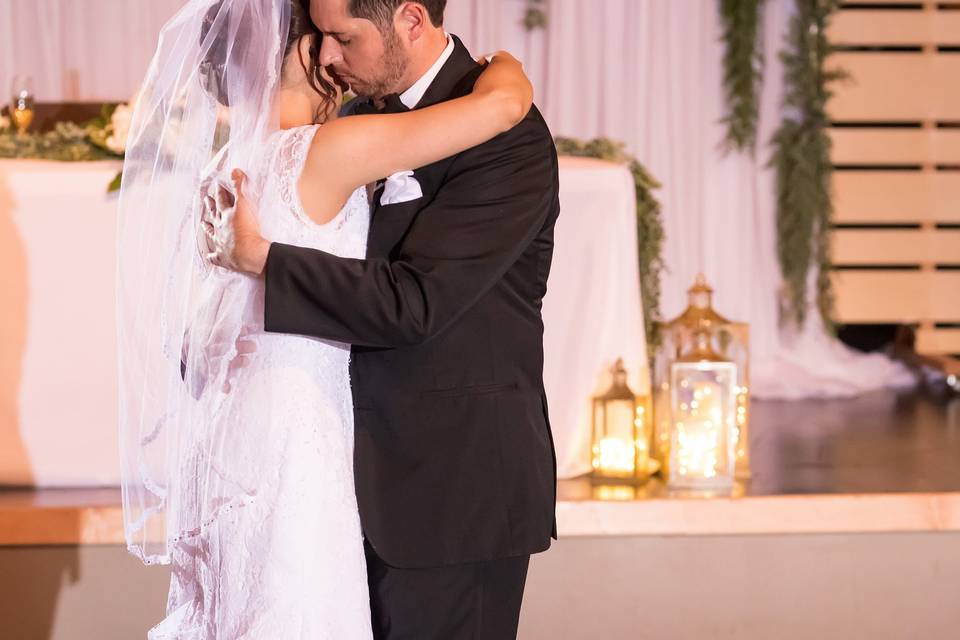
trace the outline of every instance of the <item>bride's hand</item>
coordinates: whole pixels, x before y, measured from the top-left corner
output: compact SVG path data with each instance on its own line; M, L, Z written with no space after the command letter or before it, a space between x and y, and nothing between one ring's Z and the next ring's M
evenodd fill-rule
M523 70L522 63L506 51L500 51L492 55L481 58L481 63L490 60L474 87L473 93L489 100L494 113L506 122L505 130L510 129L524 119L533 105L533 87Z

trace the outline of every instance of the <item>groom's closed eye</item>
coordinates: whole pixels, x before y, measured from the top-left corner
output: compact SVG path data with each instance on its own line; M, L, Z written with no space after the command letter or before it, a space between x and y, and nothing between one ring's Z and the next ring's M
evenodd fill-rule
M333 38L336 42L342 46L347 45L352 41L346 34L339 32L325 32L323 37L329 37Z

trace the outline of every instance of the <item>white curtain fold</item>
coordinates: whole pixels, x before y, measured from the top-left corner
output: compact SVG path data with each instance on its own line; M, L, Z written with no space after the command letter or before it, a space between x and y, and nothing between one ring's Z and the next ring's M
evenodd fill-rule
M156 47L160 28L186 2L178 0L1 0L0 5L0 100L6 103L14 75L23 74L32 76L37 99L44 102L79 101L127 101L137 89Z

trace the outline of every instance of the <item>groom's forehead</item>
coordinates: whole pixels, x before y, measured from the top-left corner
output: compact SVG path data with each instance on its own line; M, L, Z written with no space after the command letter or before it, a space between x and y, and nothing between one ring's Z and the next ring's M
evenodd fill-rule
M339 33L348 28L353 18L350 14L348 5L350 0L311 0L311 17L320 31L331 34Z

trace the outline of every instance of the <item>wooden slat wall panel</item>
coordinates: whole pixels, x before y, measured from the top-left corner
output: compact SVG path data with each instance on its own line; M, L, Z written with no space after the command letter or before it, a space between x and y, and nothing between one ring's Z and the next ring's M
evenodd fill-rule
M833 184L834 188L835 222L850 224L885 224L930 222L943 223L960 223L960 172L855 171L839 171L834 174Z
M936 355L943 355L960 354L960 329L929 329L917 331L917 348L918 352Z
M960 324L960 246L960 229L948 227L960 221L960 130L955 126L960 120L960 53L948 48L960 46L960 13L955 6L930 0L904 3L900 0L847 0L842 6L873 5L863 9L843 9L837 13L828 33L833 44L847 49L830 57L828 67L846 71L851 78L836 84L827 111L834 125L829 132L833 143L835 224L831 239L834 264L844 267L833 272L837 320L846 323L893 323L918 325L917 349L950 370L960 370L960 361L946 356L960 354Z
M934 261L942 265L955 265L960 264L960 230L954 229L947 230L942 229L936 231L933 236L931 251L933 257L928 257L928 262ZM960 290L954 293L960 298Z
M933 19L934 35L934 44L943 45L955 46L960 44L960 11L942 11L935 14Z
M925 321L948 323L960 318L960 272L941 271L931 272L909 271L836 271L832 275L837 301L837 319L844 323L917 323Z
M933 16L923 12L909 11L859 10L857 11L839 11L832 23L828 33L832 43L839 46L860 45L914 45L932 42L934 38Z
M941 54L885 52L844 52L830 56L829 67L843 69L852 76L836 86L836 94L828 106L828 113L833 121L874 121L887 122L898 121L913 122L925 120L960 121L960 55L945 53Z
M900 230L887 229L867 230L840 229L834 231L832 235L833 260L835 264L853 266L890 265L918 265L932 263L943 265L960 265L960 230L944 229L922 229Z
M833 163L841 165L920 165L931 162L940 165L960 165L960 129L883 129L861 128L832 128L829 133L833 144Z
M938 129L931 133L931 155L933 162L940 164L957 166L960 162L960 129Z
M829 36L833 44L841 46L912 46L928 44L951 46L960 45L960 11L925 12L920 11L859 10L857 11L840 11L830 26Z
M927 87L932 85L931 66L926 57L920 54L878 53L840 53L830 57L828 63L829 68L846 70L850 77L835 84L835 95L828 105L828 113L832 120L863 121L888 121L892 120L915 121L920 119L932 108L930 99L921 91L915 91L915 87Z

